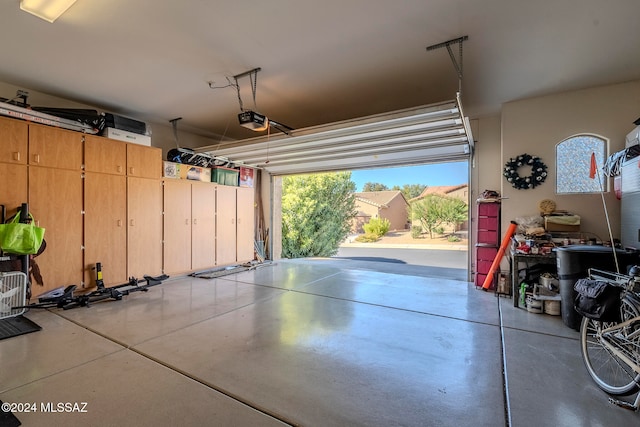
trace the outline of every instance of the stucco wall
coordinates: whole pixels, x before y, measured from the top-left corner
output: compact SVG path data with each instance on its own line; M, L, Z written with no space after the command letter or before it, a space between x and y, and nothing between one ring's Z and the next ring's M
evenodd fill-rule
M543 184L533 189L519 190L512 187L503 177L500 181L501 191L504 198L502 205L502 229L505 230L511 220L519 217L537 214L539 200L554 199L558 209L569 211L581 216L581 230L592 232L608 241L608 234L601 194L575 195L556 195L555 190L556 169L555 158L555 145L566 138L579 133L591 133L609 139L609 155L624 148L626 134L634 128L633 121L640 117L640 81L599 87L512 102L502 105L502 138L500 159L500 167L511 158L523 153L539 156L548 167L549 176ZM619 238L620 226L620 203L613 193L613 184L609 183L611 190L605 194L605 198L614 238ZM483 164L484 172L488 168Z

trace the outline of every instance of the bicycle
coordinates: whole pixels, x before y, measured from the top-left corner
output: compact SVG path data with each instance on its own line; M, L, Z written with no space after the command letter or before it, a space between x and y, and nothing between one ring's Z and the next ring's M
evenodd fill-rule
M613 396L626 396L638 393L633 404L613 397L609 397L609 402L624 408L638 411L640 404L640 350L640 275L636 275L632 269L630 273L634 276L593 269L589 269L589 278L595 280L601 280L620 289L619 320L610 322L602 321L587 317L583 317L580 330L581 351L583 360L587 370L593 380L603 391Z

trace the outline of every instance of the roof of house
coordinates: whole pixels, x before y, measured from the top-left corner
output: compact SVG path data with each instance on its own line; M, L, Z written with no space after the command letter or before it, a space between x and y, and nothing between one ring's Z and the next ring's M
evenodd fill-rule
M400 196L406 205L408 203L401 191L390 191L382 191L362 192L354 194L357 200L379 207L388 207L391 201Z
M458 184L460 185L442 186L430 186L426 187L420 195L416 197L411 199L410 201L418 200L427 196L435 194L440 195L447 195L455 191L468 187L468 184Z

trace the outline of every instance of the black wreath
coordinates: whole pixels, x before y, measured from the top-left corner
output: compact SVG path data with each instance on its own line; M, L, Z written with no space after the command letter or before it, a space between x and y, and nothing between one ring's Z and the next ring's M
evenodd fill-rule
M530 155L525 153L509 160L505 165L503 174L513 187L519 190L533 188L543 183L547 176L547 166L543 163L539 157ZM526 165L531 166L531 175L524 177L519 176L518 172L518 168Z

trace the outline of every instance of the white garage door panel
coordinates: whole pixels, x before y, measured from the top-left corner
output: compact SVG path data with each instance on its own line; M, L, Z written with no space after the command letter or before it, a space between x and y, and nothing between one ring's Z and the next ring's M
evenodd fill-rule
M221 144L215 147L204 147L198 150L213 156L226 158L233 162L264 168L273 175L382 167L464 160L468 159L473 148L473 141L457 101L442 103L316 127L294 130L290 136L279 134L268 139L263 137Z

